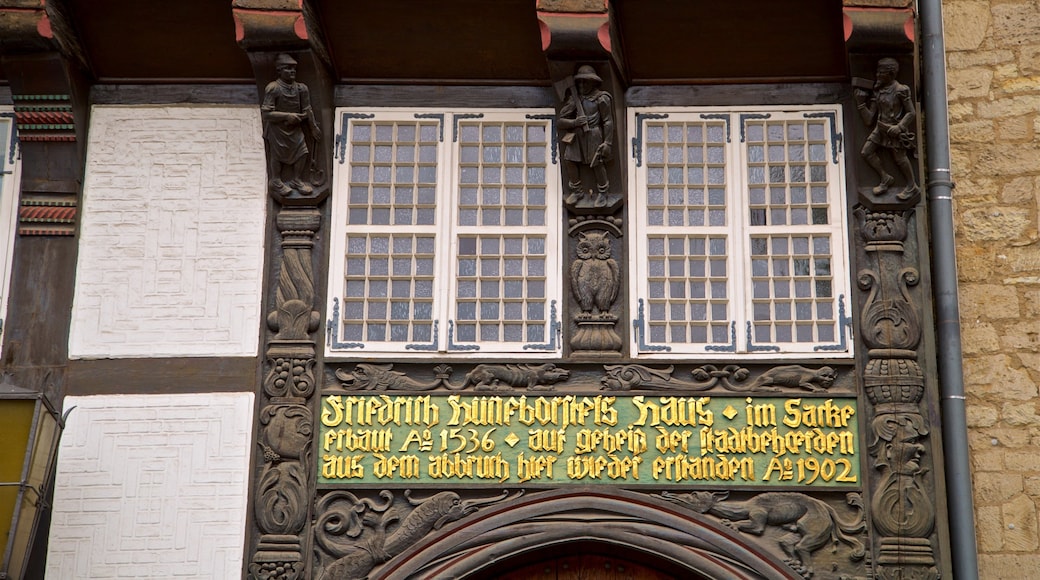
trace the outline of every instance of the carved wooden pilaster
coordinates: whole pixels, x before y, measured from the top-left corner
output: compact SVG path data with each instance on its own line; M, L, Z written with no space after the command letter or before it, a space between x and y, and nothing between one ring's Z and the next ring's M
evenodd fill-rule
M566 269L571 296L564 313L571 356L585 358L608 358L621 356L625 342L617 325L623 314L624 265L623 220L626 185L623 164L625 150L623 61L620 57L611 6L607 0L540 0L537 4L542 43L557 96L557 136L563 161L564 205L568 212L568 233L567 254L571 264Z
M332 85L317 24L312 20L308 4L297 1L271 0L235 0L233 7L238 42L247 52L254 69L261 104L268 169L267 190L273 202L276 246L268 260L271 284L266 303L273 306L268 313L262 387L259 396L257 427L258 450L252 481L253 522L247 544L246 565L249 579L288 580L307 578L311 551L311 518L315 485L313 447L315 388L322 371L317 346L321 317L316 307L322 282L315 274L323 253L315 244L323 220L322 203L329 193L332 141Z
M875 536L873 566L876 578L933 580L939 577L936 519L935 444L929 419L931 400L920 353L925 325L920 292L922 252L917 243L915 206L920 200L920 121L916 106L915 23L912 10L899 2L845 2L845 33L857 115L851 122L858 130L850 148L859 205L855 211L859 242L856 281L860 289L859 329L866 351L861 372L863 387L868 400L868 450L873 468L867 478L872 525Z
M874 469L870 480L872 524L877 535L874 567L877 578L934 580L939 577L933 540L936 511L936 488L932 477L934 458L929 452L931 430L925 408L925 382L917 351L923 334L919 300L914 299L914 290L920 280L920 273L904 250L908 232L909 211L876 211L860 208L857 214L866 257L865 266L857 272L857 284L867 295L861 308L860 327L863 341L868 349L862 383L870 403L868 449Z

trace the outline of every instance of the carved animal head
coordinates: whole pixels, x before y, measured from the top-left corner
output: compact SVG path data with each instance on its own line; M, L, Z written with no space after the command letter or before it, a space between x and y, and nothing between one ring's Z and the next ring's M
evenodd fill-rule
M834 369L828 366L824 366L816 371L816 379L820 386L827 388L832 385L836 378L836 373Z
M661 497L668 500L686 507L699 513L707 513L720 501L725 500L729 495L729 491L723 492L697 491L684 494L677 494L665 491L661 493Z
M491 498L462 500L457 493L448 491L438 493L425 500L419 500L411 497L410 491L406 491L405 496L411 505L420 506L424 514L429 514L437 518L433 523L433 529L438 529L446 524L460 519L477 511L482 507L496 503L507 498L509 494L505 490L501 495ZM420 512L417 508L414 513Z
M600 231L579 232L579 240L577 246L577 257L583 260L592 259L607 260L611 258L611 238L606 232Z
M477 511L478 507L467 502L462 501L459 495L453 492L445 492L437 493L426 502L432 502L432 513L439 514L439 516L433 525L433 529L439 529L445 524L459 519Z
M359 363L349 372L340 369L335 372L336 376L342 381L342 388L349 390L384 390L393 377L404 376L404 373L392 371L393 364L380 365L365 363Z
M566 369L557 368L555 364L550 363L546 363L533 368L533 370L543 383L554 383L567 380L570 376L570 371Z

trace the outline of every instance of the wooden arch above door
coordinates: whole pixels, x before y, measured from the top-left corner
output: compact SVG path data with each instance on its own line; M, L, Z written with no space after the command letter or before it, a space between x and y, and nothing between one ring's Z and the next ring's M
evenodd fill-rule
M750 543L738 533L646 494L600 488L571 488L530 493L500 508L483 511L428 536L386 564L372 578L400 580L422 578L482 580L501 577L524 563L576 554L580 548L590 554L608 554L625 562L666 574L663 578L757 580L802 580L801 576L773 555ZM559 566L568 562L557 560Z
M488 571L477 574L467 580L709 580L702 576L692 576L688 570L669 562L654 558L642 553L626 550L620 547L596 542L571 542L552 548L524 554L504 561Z

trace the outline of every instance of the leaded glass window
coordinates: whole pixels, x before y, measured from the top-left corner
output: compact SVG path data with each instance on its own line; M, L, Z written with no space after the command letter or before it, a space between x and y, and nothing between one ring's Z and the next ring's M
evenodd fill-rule
M374 110L340 112L333 228L337 246L330 279L329 352L473 352L533 354L559 351L559 323L557 317L560 288L556 275L560 255L558 173L552 140L552 111L421 111Z
M840 111L836 108L819 108L749 111L684 109L633 110L630 116L633 138L631 193L633 221L632 311L635 317L632 349L638 353L824 353L831 355L850 353L847 309L848 281L844 178Z

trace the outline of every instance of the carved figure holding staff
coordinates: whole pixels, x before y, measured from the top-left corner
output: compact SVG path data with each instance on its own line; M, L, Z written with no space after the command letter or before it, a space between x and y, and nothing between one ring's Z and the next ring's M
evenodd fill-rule
M916 114L909 87L896 81L898 62L891 58L881 58L877 65L876 81L871 92L861 89L854 92L860 114L865 124L874 127L860 153L868 165L877 172L881 179L880 183L871 190L874 195L883 195L894 182L894 177L886 171L878 152L883 149L888 150L907 184L896 196L899 200L909 200L918 190L909 154L915 149L915 135L911 129Z
M307 131L315 144L320 137L320 131L311 107L308 86L295 81L297 61L287 54L279 54L274 62L278 78L267 85L261 109L264 125L264 137L267 142L269 189L272 194L287 195L295 191L301 194L309 194L314 190L306 175L312 161L307 141Z
M604 207L608 204L609 182L606 165L613 157L612 143L614 135L614 121L611 95L599 88L602 81L591 65L582 65L577 69L576 74L561 81L555 85L562 103L558 117L558 126L564 132L560 138L564 166L568 177L568 195L565 202L571 206L590 196L594 207ZM590 168L595 178L595 193L582 181L582 167Z

